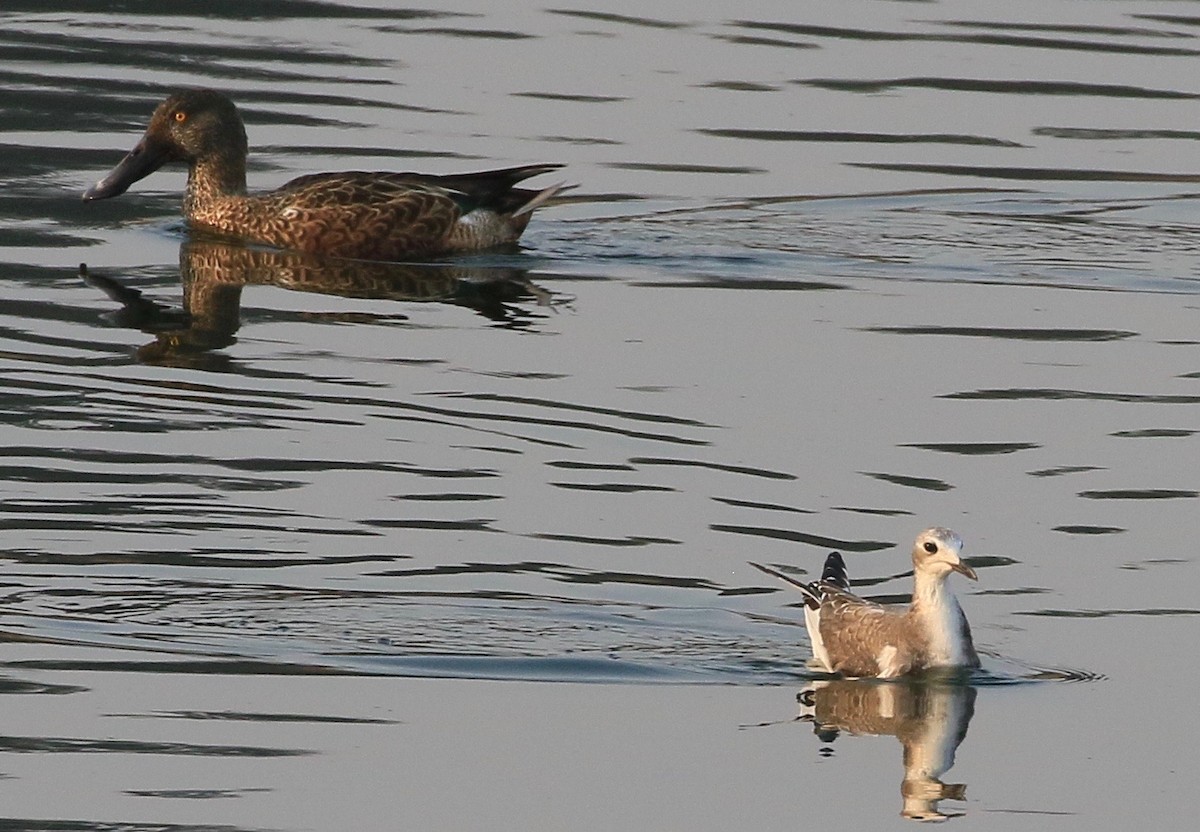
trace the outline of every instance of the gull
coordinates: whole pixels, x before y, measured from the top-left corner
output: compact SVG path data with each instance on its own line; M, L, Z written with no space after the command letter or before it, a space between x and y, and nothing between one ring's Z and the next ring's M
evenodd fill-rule
M975 571L961 560L962 540L954 531L936 526L918 534L912 550L914 590L908 609L889 608L851 594L844 560L836 551L827 557L820 581L805 583L756 562L750 565L798 587L804 595L805 621L817 662L827 671L849 677L892 678L937 668L974 668L980 665L966 617L946 580L951 572L957 572L972 580L978 580Z

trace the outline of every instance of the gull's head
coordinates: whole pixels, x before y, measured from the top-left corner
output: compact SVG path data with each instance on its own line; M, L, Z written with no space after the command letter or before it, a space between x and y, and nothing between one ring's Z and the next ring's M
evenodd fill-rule
M964 542L956 533L946 528L934 527L921 532L915 540L912 556L915 570L929 572L939 576L946 576L952 571L957 572L972 580L978 580L976 572L960 558Z

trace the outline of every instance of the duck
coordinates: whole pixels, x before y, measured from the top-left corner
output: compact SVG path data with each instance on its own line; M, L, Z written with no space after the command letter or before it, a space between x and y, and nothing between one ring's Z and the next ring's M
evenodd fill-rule
M537 164L450 175L353 171L318 173L299 177L272 191L250 194L246 187L247 136L241 116L230 97L210 89L188 89L172 94L157 106L140 141L111 171L82 194L88 202L120 196L133 184L172 161L188 165L188 178L183 200L183 213L191 227L280 248L344 258L392 261L494 248L516 244L534 211L568 186L562 182L538 190L516 187L524 180L562 168L560 164Z
M973 581L979 580L976 571L962 560L963 540L955 532L943 527L934 527L917 534L912 550L914 591L908 608L890 608L852 594L844 560L838 551L827 555L820 581L805 583L766 566L751 562L752 566L798 587L804 596L804 616L816 664L826 672L854 678L870 677L887 679L941 669L950 670L978 668L980 662L965 615L947 580L954 571Z

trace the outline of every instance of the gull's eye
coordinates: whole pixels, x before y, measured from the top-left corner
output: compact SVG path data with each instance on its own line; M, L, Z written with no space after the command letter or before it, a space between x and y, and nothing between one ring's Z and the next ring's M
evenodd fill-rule
M924 550L930 554L935 554L938 550L937 544L932 542L927 542L923 544Z

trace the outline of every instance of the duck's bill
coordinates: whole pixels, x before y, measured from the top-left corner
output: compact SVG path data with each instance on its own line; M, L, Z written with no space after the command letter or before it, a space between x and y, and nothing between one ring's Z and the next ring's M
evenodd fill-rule
M173 153L169 145L145 137L130 151L112 171L84 192L83 200L88 201L105 199L121 195L134 183L157 170L164 164L173 159Z
M959 562L951 566L952 570L961 574L972 581L978 581L978 576L974 569L965 563Z

